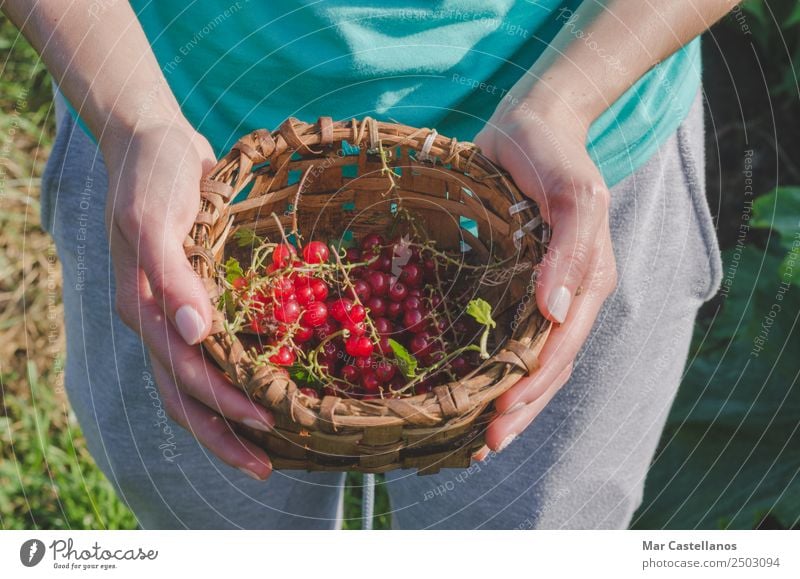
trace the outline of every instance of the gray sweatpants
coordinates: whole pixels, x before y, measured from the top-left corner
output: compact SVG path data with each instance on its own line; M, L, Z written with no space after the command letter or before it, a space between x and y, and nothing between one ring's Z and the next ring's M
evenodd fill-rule
M434 476L420 477L398 470L386 478L396 528L625 528L642 498L645 477L682 375L697 308L716 291L721 275L719 252L704 192L703 114L699 94L687 119L642 168L612 189L611 228L619 272L619 286L605 305L567 383L536 420L507 450L465 470L446 470ZM211 455L191 435L165 416L141 338L121 323L113 308L115 288L104 221L108 173L96 147L59 105L58 132L42 185L42 219L56 242L63 269L67 341L66 388L93 457L144 528L335 528L344 475L331 473L275 472L266 483L252 480Z

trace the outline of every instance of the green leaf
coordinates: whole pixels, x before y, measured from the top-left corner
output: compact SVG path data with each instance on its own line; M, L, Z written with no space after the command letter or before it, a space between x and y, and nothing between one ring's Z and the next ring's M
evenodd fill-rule
M788 528L800 524L800 430L797 418L800 414L800 362L796 354L800 349L800 333L796 329L800 307L800 293L793 288L781 293L778 270L784 258L773 248L765 250L748 245L734 257L733 251L725 252L726 273L731 263L738 263L728 294L714 312L697 325L686 375L675 400L646 482L644 500L633 520L634 529L680 529L753 528L766 513Z
M741 9L753 15L759 22L759 24L763 26L767 24L768 18L764 8L764 0L749 0L741 4Z
M783 21L782 28L784 29L788 29L795 25L800 24L800 4L796 4L792 12L784 22Z
M227 319L231 320L236 316L236 303L233 297L233 295L230 289L225 289L221 294L218 306L219 311L225 312Z
M407 378L412 378L416 377L416 372L418 365L418 361L403 345L393 339L389 339L389 344L392 349L396 359L397 359L401 370Z
M225 264L225 269L226 279L229 283L233 283L237 278L244 277L244 273L239 262L234 257L230 257Z
M492 308L490 304L481 298L476 298L469 302L466 309L466 313L474 318L479 323L489 328L493 328L496 327L496 323L491 316Z
M772 229L780 234L782 243L787 250L791 250L793 240L800 235L800 187L779 187L771 192L756 199L753 204L753 211L750 226L756 228Z
M306 383L310 383L314 381L309 371L304 367L300 365L296 364L288 368L289 374L293 381L297 382Z
M243 228L238 230L234 234L234 238L239 246L239 247L243 247L260 244L260 238L256 234L254 230L247 228Z
M779 268L779 273L782 281L793 284L799 288L800 288L800 252L788 253Z

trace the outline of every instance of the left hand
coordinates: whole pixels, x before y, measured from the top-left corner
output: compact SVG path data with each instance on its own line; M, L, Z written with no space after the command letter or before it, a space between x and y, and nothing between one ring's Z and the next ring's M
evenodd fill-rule
M499 415L490 423L486 435L486 447L475 456L481 460L489 450L501 451L524 431L570 377L576 356L589 334L603 303L616 285L616 267L609 230L609 192L597 167L588 154L585 144L589 121L577 118L572 110L532 99L514 102L504 101L474 141L486 156L510 173L520 190L538 204L544 220L550 225L552 236L547 253L540 267L536 288L537 305L542 314L555 324L539 356L539 370L521 380L494 402Z

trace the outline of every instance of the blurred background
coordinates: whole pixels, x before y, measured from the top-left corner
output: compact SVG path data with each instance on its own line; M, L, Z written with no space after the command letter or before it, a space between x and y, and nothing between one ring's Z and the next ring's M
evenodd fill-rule
M725 262L723 289L701 310L683 383L647 480L644 502L633 520L634 529L800 528L800 332L797 327L800 303L800 5L796 0L750 0L737 7L704 37L704 83L706 102L707 192ZM63 337L60 269L52 242L39 226L39 182L54 134L51 82L38 57L8 20L0 16L0 361L0 529L136 529L136 519L119 500L90 457L63 390ZM347 488L345 528L360 529L361 476L349 475ZM388 528L388 501L379 484L374 527Z

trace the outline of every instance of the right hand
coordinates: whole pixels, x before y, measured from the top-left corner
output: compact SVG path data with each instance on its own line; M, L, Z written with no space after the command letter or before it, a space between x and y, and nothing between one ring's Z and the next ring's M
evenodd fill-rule
M210 144L182 118L175 121L158 121L130 131L121 131L103 140L101 147L109 172L109 185L106 219L116 282L116 309L123 322L141 336L148 350L166 413L173 420L188 430L205 446L226 463L257 479L266 479L272 471L270 460L262 449L235 434L225 418L262 430L269 430L274 424L274 418L267 410L254 403L206 359L198 345L210 332L212 305L200 280L191 267L183 249L183 242L192 226L200 206L199 184L202 174L213 167L215 160Z

